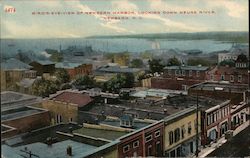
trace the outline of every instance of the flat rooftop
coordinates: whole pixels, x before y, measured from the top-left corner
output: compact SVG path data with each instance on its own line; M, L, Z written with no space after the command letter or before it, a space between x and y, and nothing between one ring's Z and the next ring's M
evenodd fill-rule
M11 91L5 91L1 92L1 111L7 110L12 108L16 108L17 107L30 105L38 103L42 101L42 98L35 96L25 94Z
M70 146L72 147L72 158L81 157L79 156L84 156L84 153L88 153L89 151L97 148L98 147L87 144L81 143L75 141L69 140L65 140L60 142L55 143L50 146L44 143L40 142L30 144L17 147L14 148L14 152L18 153L20 155L29 155L19 150L25 150L26 147L27 149L27 150L33 152L31 153L38 156L41 158L68 158L67 153L66 155L67 147Z
M117 131L111 130L99 129L91 128L87 128L83 127L83 128L78 129L72 132L74 133L78 133L82 135L90 136L90 137L106 139L110 140L114 140L122 136L127 134L127 132Z
M22 107L13 109L9 110L3 111L1 113L1 121L11 120L13 119L17 119L19 118L28 116L38 113L45 111L46 110L36 108L28 107Z
M212 91L217 90L230 92L229 91L236 93L241 93L247 90L248 89L248 85L246 84L234 84L226 83L210 82L204 82L206 83L201 83L190 87L191 91L192 89L195 90L201 90Z
M147 126L151 124L152 123L145 122L134 120L134 127L131 129L136 129L136 130ZM117 127L120 127L120 120L105 120L100 123L104 124L109 125Z
M172 90L156 89L148 89L144 90L138 90L134 92L131 92L130 96L135 97L141 97L143 98L152 96L153 97L166 97L173 94L185 94L186 96L187 92L186 91Z
M89 112L101 115L102 114L106 116L114 116L120 118L122 115L127 114L133 114L137 115L137 118L144 119L160 120L168 116L183 110L190 107L196 106L197 102L197 98L196 96L184 95L176 95L174 96L170 96L158 103L155 103L151 104L150 101L146 100L137 101L133 102L127 102L119 103L115 105L109 104L97 104L93 106L89 109ZM224 103L227 100L216 100L211 98L198 96L198 100L199 106L204 108L205 109Z

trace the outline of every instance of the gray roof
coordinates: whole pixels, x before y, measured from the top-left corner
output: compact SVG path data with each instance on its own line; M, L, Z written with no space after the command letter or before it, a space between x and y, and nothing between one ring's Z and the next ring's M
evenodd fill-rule
M12 58L10 59L5 61L1 63L1 69L6 70L15 70L13 69L18 70L28 70L32 68L33 67L29 65L22 62L21 61L14 58Z
M12 109L7 111L1 112L1 121L4 121L13 119L17 119L23 117L29 116L37 113L43 112L43 110L35 108L29 107L22 107L20 108Z
M106 67L102 67L97 70L98 71L106 72L121 73L135 73L141 71L140 69L134 68L122 68L118 66L104 66Z
M163 68L169 70L170 69L171 70L175 70L179 69L184 70L188 70L203 71L208 70L209 67L203 66L167 66Z
M57 68L73 68L77 67L81 65L81 63L77 63L65 62L59 62L61 63L56 63L55 66Z
M84 154L87 153L92 150L97 148L98 147L87 144L82 143L70 140L66 140L64 141L55 143L50 146L46 145L48 144L41 143L39 142L22 146L16 147L13 149L17 152L16 153L24 155L24 153L20 151L22 149L23 151L25 147L34 154L39 156L41 158L67 158L66 150L69 145L72 147L72 158L75 158L87 156Z
M49 65L56 64L54 62L47 60L36 60L33 62L36 62L42 65Z
M1 152L2 150L1 156L7 158L23 158L23 157L17 154L13 148L6 145L1 145Z

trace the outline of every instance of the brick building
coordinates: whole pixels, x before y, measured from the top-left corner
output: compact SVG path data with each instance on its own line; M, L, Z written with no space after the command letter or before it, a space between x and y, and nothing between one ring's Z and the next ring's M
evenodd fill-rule
M85 108L93 102L93 99L87 94L82 94L81 92L71 91L62 91L58 93L54 95L53 95L48 99L43 102L42 107L49 110L51 115L51 120L52 124L57 124L63 122L65 123L70 122L77 122L78 118L78 111Z
M20 93L8 91L3 91L5 92L1 92L1 125L5 127L3 131L1 131L4 137L8 137L12 136L16 134L27 132L31 130L37 129L42 127L49 126L50 124L50 116L48 110L35 107L41 105L41 99L37 97Z
M201 121L202 134L201 141L202 145L206 145L212 142L213 141L217 141L217 139L222 137L230 128L231 130L231 124L230 111L231 109L230 100L225 100L227 101L222 101L218 102L218 105L209 107L207 105L206 107L202 107L202 112L201 116L202 122Z
M233 84L217 82L205 82L191 86L188 90L188 94L191 95L196 95L209 97L215 99L220 99L231 100L232 105L233 104L237 104L243 100L246 96L246 92L248 88L248 85L246 84Z
M217 66L207 72L207 80L212 81L226 81L230 83L237 84L247 84L249 83L248 70L249 69L243 68L232 67L226 66Z
M190 86L197 83L204 82L206 79L206 72L207 72L209 68L204 66L168 66L164 68L164 72L162 76L160 77L155 77L151 79L151 87L154 88L166 89L181 90L185 90Z
M58 69L62 68L66 70L70 76L71 79L73 79L79 76L88 75L92 74L92 64L86 63L74 63L66 62L62 62L60 63L56 63L55 67Z
M119 158L132 157L136 157L140 156L144 157L151 156L159 156L157 157L163 156L163 135L164 125L163 121L160 121L145 127L141 129L119 138L120 142L118 145L118 156Z

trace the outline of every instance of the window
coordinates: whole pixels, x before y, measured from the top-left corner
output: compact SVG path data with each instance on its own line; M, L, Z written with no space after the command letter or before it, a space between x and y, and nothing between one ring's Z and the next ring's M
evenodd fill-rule
M69 122L73 122L73 118L71 118L70 117Z
M238 75L238 82L241 82L242 80L242 75Z
M62 122L62 116L59 114L57 114L56 117L56 123L58 124Z
M185 76L185 70L182 70L182 76Z
M171 75L171 71L172 70L168 69L168 75Z
M194 126L196 130L197 127L197 119L194 120Z
M210 125L210 115L208 115L207 118L207 125Z
M147 156L152 156L152 145L149 145L148 148Z
M225 76L223 75L221 75L221 80L224 81L225 80Z
M161 144L160 141L157 141L156 144L156 156L161 156L161 150L162 152L161 148Z
M189 70L189 75L191 78L192 74L192 70Z
M196 77L199 77L200 75L200 71L196 71Z
M155 137L159 137L160 135L160 130L159 130L155 132Z
M234 76L232 75L230 75L230 82L234 82Z
M174 135L174 141L177 142L180 140L180 129L178 127L176 130L175 128Z
M214 75L212 73L210 76L210 80L214 80Z
M183 140L185 136L185 127L186 126L182 125L181 130L181 136Z
M147 142L152 140L152 135L149 135L147 136L145 141Z
M137 148L139 145L139 140L138 140L134 142L133 143L133 148Z
M188 125L188 134L191 134L192 129L191 124L191 122L189 122Z
M125 153L129 151L130 147L130 145L127 145L123 147L123 153Z
M175 70L175 74L177 77L178 73L178 70Z
M173 132L171 130L169 133L169 145L173 144Z

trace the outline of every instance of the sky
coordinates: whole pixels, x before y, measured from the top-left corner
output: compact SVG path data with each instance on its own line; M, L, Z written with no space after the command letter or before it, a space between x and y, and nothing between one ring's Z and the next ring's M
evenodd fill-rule
M101 35L124 35L133 34L156 33L183 32L196 32L219 31L248 31L248 14L249 10L248 5L248 0L78 0L57 0L29 0L19 1L15 0L11 1L3 0L0 2L1 14L1 38L77 38ZM107 12L120 11L134 12L134 15L89 15L85 14L75 15L32 15L32 12L96 12L105 11ZM162 14L137 14L143 11L158 11ZM126 17L129 19L107 20L108 17L116 17L118 16ZM196 11L197 14L179 14L184 11ZM15 8L15 13L9 13L5 11L9 8ZM169 11L176 12L176 14L163 14L163 12L171 12ZM200 14L199 11L208 11L211 13L204 13ZM137 19L132 19L133 16Z

